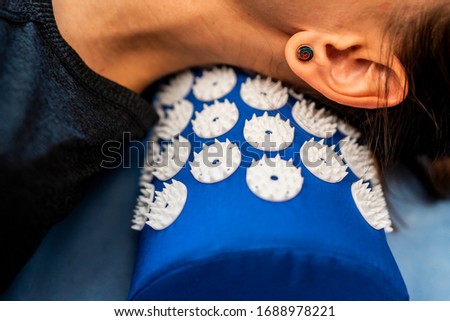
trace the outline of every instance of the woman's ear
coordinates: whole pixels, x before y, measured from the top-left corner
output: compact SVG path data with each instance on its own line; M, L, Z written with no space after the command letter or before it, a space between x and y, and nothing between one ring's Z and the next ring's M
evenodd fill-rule
M300 31L292 36L288 41L285 48L285 55L290 68L303 80L326 97L343 105L366 108L388 107L397 105L403 101L407 94L407 78L403 67L398 59L393 55L382 49L382 45L378 39L361 38L355 35L349 35L343 36L330 33L321 33L314 31ZM309 45L312 49L314 54L312 60L304 61L298 58L298 50L301 45Z

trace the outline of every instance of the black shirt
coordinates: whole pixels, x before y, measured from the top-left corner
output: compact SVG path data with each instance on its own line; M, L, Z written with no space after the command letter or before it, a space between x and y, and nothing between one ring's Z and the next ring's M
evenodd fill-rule
M101 169L102 155L102 145L109 140L122 141L123 133L128 131L133 139L141 139L158 118L147 100L135 93L98 75L88 68L76 53L63 39L57 29L50 0L42 1L0 0L0 205L0 233L1 237L0 292L5 289L36 248L50 227L66 216L79 199L89 179Z

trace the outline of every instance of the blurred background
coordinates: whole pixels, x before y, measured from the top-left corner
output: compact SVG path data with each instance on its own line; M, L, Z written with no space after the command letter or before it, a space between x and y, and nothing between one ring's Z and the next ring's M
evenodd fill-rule
M424 190L412 173L404 168L400 168L391 176L388 187L388 194L398 216L403 220L403 224L398 224L398 232L387 234L387 239L408 288L411 300L450 300L450 200L435 202L428 201Z

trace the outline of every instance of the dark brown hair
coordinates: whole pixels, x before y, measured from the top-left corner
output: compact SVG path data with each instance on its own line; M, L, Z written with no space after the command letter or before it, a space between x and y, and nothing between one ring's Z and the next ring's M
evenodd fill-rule
M409 91L407 96L401 104L392 108L380 108L372 110L341 107L333 109L363 133L363 138L370 147L378 160L382 179L390 168L391 169L400 162L408 164L427 186L431 196L439 198L450 198L450 29L450 1L427 3L425 7L412 13L410 9L393 13L386 30L386 37L392 44L392 50L403 65L408 76Z

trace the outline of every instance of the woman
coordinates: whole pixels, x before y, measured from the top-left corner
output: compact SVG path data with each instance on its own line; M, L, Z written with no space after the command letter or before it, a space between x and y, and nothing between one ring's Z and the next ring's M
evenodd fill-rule
M450 1L341 1L337 3L326 1L255 1L94 1L6 1L0 1L2 55L0 73L1 148L0 159L1 166L2 218L6 219L1 232L10 242L2 245L2 288L6 287L29 257L49 228L69 212L81 195L85 181L100 169L101 145L108 140L121 139L123 131L130 131L135 138L141 138L157 118L144 99L137 95L159 78L187 67L220 63L251 69L321 95L340 105L367 108L357 113L354 108L347 114L366 134L366 138L385 167L397 159L419 158L424 163L437 192L448 195L448 180L436 176L447 172L445 158L435 159L449 154L448 134L449 76L448 64ZM298 47L305 44L314 50L314 57L307 62L297 59ZM399 107L376 110L376 107Z
M400 159L412 165L426 181L433 196L450 197L448 126L449 83L448 54L450 1L426 1L422 0L402 1L341 1L337 4L326 1L249 1L214 1L209 4L183 3L167 4L163 7L156 3L140 5L122 4L123 8L107 14L105 18L110 28L102 28L103 23L96 17L98 28L93 32L91 28L92 19L81 10L58 11L58 6L65 7L63 0L56 8L57 20L59 13L64 36L95 71L139 92L153 81L168 73L191 66L221 63L252 69L306 89L313 89L312 94L323 96L333 105L337 104L371 109L401 105L401 108L366 111L345 110L348 119L366 133L366 138L382 164L382 171ZM314 48L314 59L306 63L299 62L296 55L297 46L307 43ZM71 33L71 21L84 21L81 27L94 34L87 40L84 32ZM126 22L140 16L143 23L138 25ZM76 19L65 19L67 12L79 14ZM100 4L95 8L84 8L96 12L102 9ZM110 68L113 59L117 68ZM126 23L114 24L124 18ZM410 121L403 121L407 116Z

